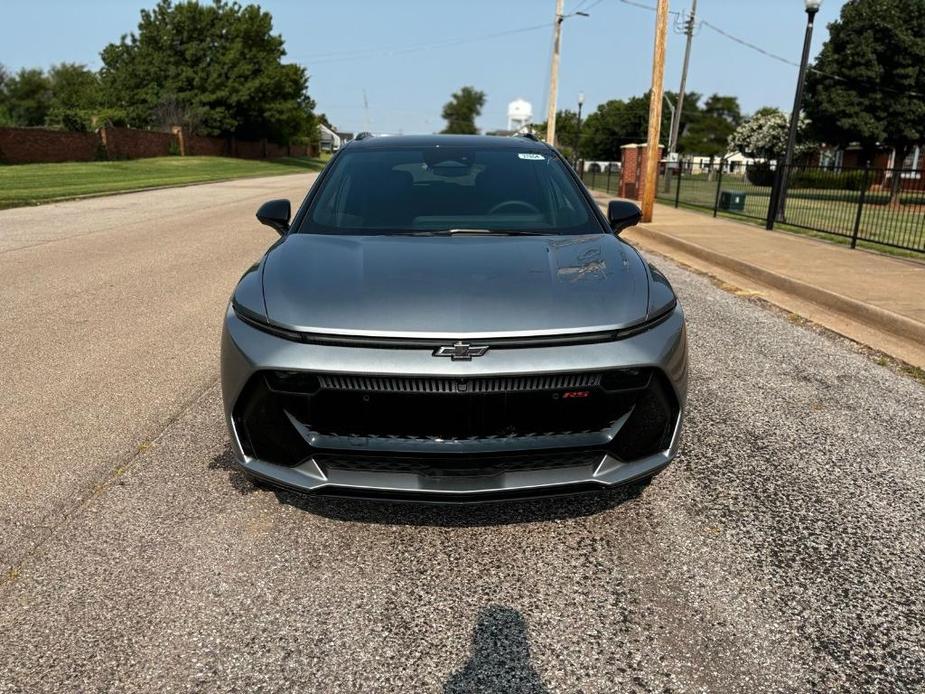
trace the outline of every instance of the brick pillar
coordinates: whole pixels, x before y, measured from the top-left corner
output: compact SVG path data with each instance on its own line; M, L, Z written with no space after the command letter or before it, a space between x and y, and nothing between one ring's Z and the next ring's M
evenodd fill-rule
M622 146L622 172L620 188L620 197L636 200L641 200L645 183L646 171L647 148L646 144L632 144ZM660 160L663 155L664 147L660 145L659 150Z

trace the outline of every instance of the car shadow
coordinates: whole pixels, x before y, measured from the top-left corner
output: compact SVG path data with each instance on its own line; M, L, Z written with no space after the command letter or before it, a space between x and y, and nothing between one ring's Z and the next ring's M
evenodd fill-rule
M530 647L526 622L520 612L509 607L494 605L482 608L473 632L470 656L464 666L449 677L443 688L444 694L460 694L474 692L489 694L540 694L548 691L530 660Z
M592 516L615 508L638 497L648 485L648 481L631 483L617 488L583 492L574 494L526 499L503 499L477 503L435 503L424 501L396 501L383 499L346 498L303 493L256 483L238 467L228 445L208 465L208 469L225 471L233 488L243 495L262 490L275 495L279 503L291 506L308 513L339 521L376 524L443 527L478 527L529 523Z
M246 495L257 491L257 488L251 480L240 468L235 461L229 445L227 443L220 454L214 456L207 466L208 470L216 470L226 472L228 481L232 487L242 495Z
M436 503L342 498L300 494L287 490L273 490L280 503L291 505L301 510L335 520L376 524L447 527L478 527L529 523L591 516L614 508L637 497L645 489L645 484L632 484L618 489L584 492L572 495L527 499L494 500L482 503Z

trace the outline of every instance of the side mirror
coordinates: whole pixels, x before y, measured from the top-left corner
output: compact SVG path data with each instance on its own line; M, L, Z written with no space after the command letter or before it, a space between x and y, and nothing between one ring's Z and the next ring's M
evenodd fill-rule
M642 215L640 208L632 202L621 200L611 200L608 206L608 220L612 230L617 235L626 228L637 225L640 220Z
M276 199L265 202L261 205L256 214L257 219L263 224L272 228L282 235L289 229L289 223L291 212L291 206L289 200L283 199Z

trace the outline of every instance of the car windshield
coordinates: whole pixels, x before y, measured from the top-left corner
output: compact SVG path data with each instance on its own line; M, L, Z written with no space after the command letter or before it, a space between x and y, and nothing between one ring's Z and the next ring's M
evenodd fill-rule
M300 233L360 235L391 234L497 233L565 235L603 233L601 226L559 157L537 148L487 147L448 147L432 145L417 147L376 148L347 150L337 157L318 194L299 228Z

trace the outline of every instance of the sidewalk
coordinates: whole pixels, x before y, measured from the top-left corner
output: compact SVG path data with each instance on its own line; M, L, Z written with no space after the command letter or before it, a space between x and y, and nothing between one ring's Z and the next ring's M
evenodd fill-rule
M665 205L656 205L653 222L627 230L622 236L638 247L666 255L727 282L855 340L917 366L925 368L925 262L882 255L783 232L767 231L757 227ZM594 192L594 196L604 209L610 196Z

